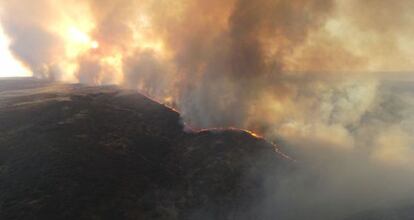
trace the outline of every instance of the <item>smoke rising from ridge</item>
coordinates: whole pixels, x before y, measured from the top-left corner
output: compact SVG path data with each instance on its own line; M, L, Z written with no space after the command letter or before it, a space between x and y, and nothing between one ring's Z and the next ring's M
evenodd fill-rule
M397 71L410 71L414 69L414 45L411 40L414 36L413 1L405 0L391 3L385 0L358 1L354 0L213 0L209 1L195 0L144 0L111 0L65 1L39 0L10 1L0 0L0 20L5 31L12 41L10 49L14 56L30 68L36 77L93 84L116 84L138 90L160 101L178 108L187 122L196 127L237 127L249 129L264 135L267 139L279 141L290 154L307 165L297 174L287 174L277 189L270 187L276 193L264 207L282 203L321 217L337 219L357 210L375 206L379 202L402 200L413 189L414 141L410 135L414 131L412 91L403 79L412 77L412 73L398 75ZM299 220L304 216L295 216L278 209L280 216ZM315 187L303 184L318 175ZM326 211L329 204L333 206L332 213ZM316 198L315 206L309 204Z

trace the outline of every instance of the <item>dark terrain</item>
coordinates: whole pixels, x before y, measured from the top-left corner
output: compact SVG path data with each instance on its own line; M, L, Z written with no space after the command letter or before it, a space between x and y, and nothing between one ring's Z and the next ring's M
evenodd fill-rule
M210 130L196 132L184 127L179 114L171 109L135 92L121 90L116 87L89 87L76 85L49 83L31 79L9 79L0 81L0 219L258 219L253 207L263 198L265 175L271 169L275 172L281 167L290 166L291 162L276 150L274 146L259 138L252 136L249 132L238 130Z
M133 91L125 91L113 86L95 87L53 83L28 78L0 80L0 220L27 219L97 219L148 219L219 220L223 219L246 220L271 220L280 208L289 213L301 213L301 210L293 210L280 204L268 203L266 208L261 207L269 192L266 183L274 184L283 176L283 172L294 172L296 163L286 157L273 145L245 131L235 129L195 131L183 124L177 112ZM413 206L395 205L395 207L364 211L350 216L346 220L414 220ZM266 215L263 211L273 214Z

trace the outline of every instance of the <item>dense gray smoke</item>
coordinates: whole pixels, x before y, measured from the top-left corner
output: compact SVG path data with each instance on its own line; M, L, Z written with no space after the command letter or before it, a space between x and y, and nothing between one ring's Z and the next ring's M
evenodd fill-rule
M360 1L356 0L175 0L120 0L16 1L0 0L0 17L2 26L11 40L10 51L30 69L35 77L93 84L116 84L139 91L180 110L186 122L197 128L216 127L238 127L252 130L277 143L302 166L296 172L274 177L269 170L269 195L257 208L263 210L263 218L278 217L285 219L340 219L354 212L400 201L413 201L409 193L414 189L414 141L411 135L414 130L413 83L414 45L411 40L414 36L413 0L403 0L392 2L381 0Z
M357 114L360 103L348 109L343 109L343 104L352 98L352 94L344 90L336 91L328 95L336 103L327 123L331 127L322 129L316 125L300 125L301 132L296 131L292 134L278 138L280 146L284 146L287 153L295 158L299 158L298 163L299 168L296 172L286 173L282 179L278 176L269 177L268 188L270 193L264 203L258 206L263 209L264 219L271 219L276 216L282 219L342 219L355 213L373 209L403 207L408 204L413 206L414 175L413 162L413 139L411 135L414 131L414 121L412 115L414 111L413 97L414 93L413 87L414 81L386 80L376 86L376 94L367 108L360 112L357 119L343 114ZM337 120L344 120L340 124Z

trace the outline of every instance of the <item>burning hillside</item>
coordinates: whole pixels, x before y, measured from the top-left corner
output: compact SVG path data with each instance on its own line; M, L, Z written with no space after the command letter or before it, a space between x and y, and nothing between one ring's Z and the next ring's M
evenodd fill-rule
M32 80L0 80L0 197L0 219L210 219L248 219L256 215L250 207L261 200L265 190L263 186L266 172L270 169L279 169L291 163L283 155L276 152L274 146L244 131L236 130L185 132L179 115L170 109L134 92L120 90L115 87L89 87L78 85L53 84Z
M130 155L122 150L136 145L132 133L142 133L145 143L167 143L173 150L159 149L158 153L163 152L180 156L187 155L180 147L194 149L193 143L219 153L224 152L203 142L242 144L243 138L273 142L300 165L294 171L282 174L267 169L264 187L266 191L254 208L262 219L342 219L356 213L385 208L393 211L396 203L409 208L414 202L414 98L414 45L412 40L414 36L414 1L359 0L79 0L0 0L0 64L4 72L24 69L40 81L6 81L1 84L0 95L4 122L1 137L15 133L30 139L17 138L16 146L26 146L23 142L36 141L35 148L54 141L79 142L70 146L100 146L117 155ZM143 94L142 99L132 99L126 104L118 98L125 89ZM197 156L201 161L191 165L209 168L209 164L228 164L224 160L204 162L202 156ZM56 110L69 103L75 103L77 110ZM85 155L94 155L100 148L86 148ZM83 133L94 133L93 138L87 138L77 130L78 122ZM218 172L221 176L210 176L208 181L225 178L224 173ZM24 133L34 127L38 133ZM151 100L171 106L162 107ZM216 129L235 127L234 131ZM50 146L50 153L60 151ZM73 133L81 136L67 139ZM93 132L105 132L103 137ZM216 154L201 150L202 154ZM58 120L58 125L50 125Z

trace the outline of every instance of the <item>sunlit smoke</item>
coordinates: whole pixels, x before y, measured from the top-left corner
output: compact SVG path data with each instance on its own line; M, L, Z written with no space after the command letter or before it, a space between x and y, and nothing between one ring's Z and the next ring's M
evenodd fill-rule
M10 41L4 33L0 25L0 67L2 68L2 72L0 72L0 77L11 77L30 76L31 72L26 67L22 65L22 63L15 59L8 49L9 45L10 45Z
M377 174L378 168L385 165L390 173L393 168L402 170L399 175L392 175L394 184L405 182L413 173L414 141L410 135L413 131L413 102L408 88L401 92L396 85L413 78L414 60L413 0L403 0L391 3L386 0L359 1L355 0L213 0L140 1L128 0L11 1L2 0L1 23L11 41L10 50L16 58L31 70L36 77L98 85L115 84L136 90L179 110L187 123L197 128L216 127L237 127L250 130L287 146L287 151L302 161L319 160L308 165L322 172L324 178L339 178L350 187L344 187L356 195L359 191L352 188L364 184L356 180L361 173L340 176L336 174L351 168L365 167L364 171L373 174L367 176L364 183ZM380 183L371 193L380 193L379 197L396 199L414 186L408 184L399 190L382 191ZM365 207L374 200L367 195L360 205ZM339 165L330 167L326 165L336 159ZM329 186L343 188L335 183Z

